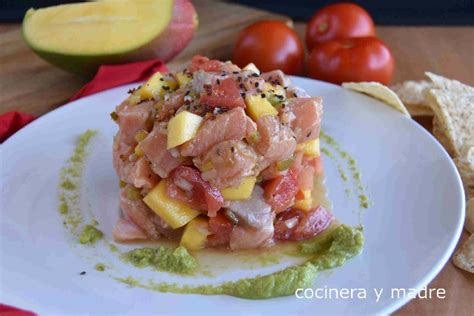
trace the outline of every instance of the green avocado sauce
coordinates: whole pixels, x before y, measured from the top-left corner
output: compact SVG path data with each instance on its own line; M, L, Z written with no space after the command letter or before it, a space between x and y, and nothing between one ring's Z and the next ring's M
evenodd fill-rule
M151 267L159 271L163 271L181 274L191 274L198 265L196 259L191 255L189 253L185 247L181 246L174 249L162 246L155 248L151 248L147 247L134 249L121 255L126 262L131 262L134 266L141 268L146 267Z
M73 153L60 172L60 178L58 190L59 192L59 212L62 217L64 226L74 235L78 235L78 227L83 223L83 215L79 205L80 195L80 190L82 179L82 173L88 154L87 147L92 139L97 133L97 131L92 130L88 130L80 135L78 139Z
M298 243L291 247L292 251L289 255L301 256L307 261L267 275L259 275L255 277L226 282L219 285L184 285L148 280L146 283L131 276L113 278L132 287L138 287L155 291L188 294L219 295L228 295L251 299L264 299L280 296L293 295L298 288L311 287L314 280L321 271L341 266L347 260L361 253L364 241L361 228L356 228L346 225L339 225L334 224L319 235L311 240ZM105 235L95 227L99 224L94 220L88 225L84 225L83 215L80 206L80 191L84 167L88 154L87 147L97 132L92 130L88 130L79 137L73 154L60 173L59 194L59 212L63 219L63 223L81 244L93 245ZM187 276L194 275L198 267L198 262L184 247L170 248L165 246L137 248L122 254L115 244L108 243L110 253L116 253L122 260L139 268L150 267L155 270L179 274ZM361 176L355 161L348 153L341 149L334 139L321 132L321 140L326 143L328 147L322 147L321 151L336 162L338 171L345 183L351 180L355 185L354 191L358 194L360 207L368 207L369 201L364 192L364 188L361 182ZM264 266L278 263L280 258L274 254L264 254L256 260ZM103 263L96 263L95 269L101 272L110 268ZM341 164L340 159L346 162Z
M101 263L97 263L94 268L96 268L94 269L100 272L102 272L106 270L106 266L105 265Z
M82 244L93 244L97 242L99 240L103 238L103 233L93 225L87 225L83 228L82 232L79 237L79 242Z
M280 296L293 295L298 288L304 288L311 287L314 280L320 271L337 267L342 265L347 260L357 255L361 252L363 246L364 240L361 229L352 227L347 225L340 225L322 239L317 238L313 241L308 241L301 244L300 251L305 254L314 254L308 261L303 264L289 267L277 272L267 275L258 276L254 278L247 278L236 281L226 282L220 285L203 285L199 286L187 285L180 285L176 284L151 281L145 284L138 280L131 277L114 279L133 287L138 287L150 290L186 294L221 295L228 295L250 299L265 299Z
M352 180L358 200L359 208L366 209L370 207L370 201L365 191L364 185L362 183L362 176L356 161L347 151L343 150L336 140L321 130L320 135L320 139L330 147L322 147L321 152L325 154L329 159L333 160L336 164L338 172L342 180L347 183ZM345 189L346 194L351 194L353 191L350 187ZM347 166L350 176L348 174L345 170L345 166ZM342 164L338 158L342 158L343 162Z

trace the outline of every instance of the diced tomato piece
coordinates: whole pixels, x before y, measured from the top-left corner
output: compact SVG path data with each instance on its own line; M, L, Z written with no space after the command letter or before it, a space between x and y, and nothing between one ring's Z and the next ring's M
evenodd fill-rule
M240 93L239 87L235 79L229 77L223 80L216 81L212 83L212 88L202 92L200 98L200 103L208 106L213 108L218 107L227 109L231 109L236 107L240 107L245 108L245 103L243 98Z
M302 190L298 190L298 191L295 197L296 200L301 200L305 199L305 196Z
M229 243L231 234L234 226L230 220L224 215L219 213L214 217L210 217L208 224L209 230L212 234L207 237L209 246L212 247L227 245Z
M224 200L220 192L217 188L212 187L209 183L202 179L201 174L198 170L188 166L179 166L170 173L170 181L167 181L167 195L171 198L177 199L188 204L193 208L199 210L207 210L207 215L211 217L216 216L217 212L224 204Z
M221 61L217 60L211 60L208 58L203 56L197 55L192 58L190 66L186 70L190 72L195 72L199 70L202 70L208 72L217 72L221 71L223 63Z
M267 202L271 205L273 210L277 213L281 212L290 207L298 190L298 185L295 173L290 169L285 175L279 176L264 183L264 197Z
M297 209L292 209L278 214L274 224L275 230L274 237L278 240L285 240L298 241L310 239L326 229L334 218L331 213L321 206L319 206L307 212Z

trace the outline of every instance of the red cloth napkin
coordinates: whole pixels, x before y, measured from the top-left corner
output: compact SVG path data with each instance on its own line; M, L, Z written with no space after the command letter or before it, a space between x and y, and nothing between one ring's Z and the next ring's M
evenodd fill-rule
M8 305L0 304L0 316L36 316L37 314L33 312L20 309L13 307Z
M77 92L70 100L71 101L105 90L125 84L134 82L143 81L147 79L154 73L158 71L166 72L168 67L159 59L149 60L124 64L110 65L101 65L94 78ZM32 115L20 112L8 112L0 115L0 143L2 143L9 137L17 131L35 119Z
M35 117L29 114L20 112L13 111L9 112L0 115L0 143L2 143L10 136L18 130L29 123L35 119Z

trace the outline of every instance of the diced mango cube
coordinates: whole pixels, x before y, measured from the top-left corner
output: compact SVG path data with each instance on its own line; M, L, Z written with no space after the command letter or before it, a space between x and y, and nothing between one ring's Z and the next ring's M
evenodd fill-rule
M311 194L311 190L302 190L301 192L303 193L304 197L303 199L297 200L295 202L294 207L300 209L304 211L308 211L312 209L313 200Z
M246 109L249 116L256 122L259 118L263 116L268 115L277 116L278 112L271 104L268 100L260 95L250 95L245 97Z
M188 83L192 80L192 78L191 76L187 74L182 72L179 72L175 74L175 76L178 82L178 84L180 87L186 85Z
M164 81L163 76L160 72L157 72L151 76L148 80L139 90L140 96L142 100L146 99L150 99L154 97L154 95L159 95L161 92L162 86L164 85Z
M187 111L183 111L178 114L171 119L168 124L168 130L167 147L168 149L173 148L186 142L190 140L195 137L198 130L202 122L203 118L197 115Z
M176 79L171 75L170 74L166 76L165 77L165 81L164 79L165 86L169 87L172 90L176 90L178 87L178 83ZM165 90L163 91L164 93L169 90Z
M246 65L242 70L246 71L250 71L256 73L260 75L260 71L256 66L254 63L250 63Z
M185 225L201 213L191 208L186 204L180 201L169 198L166 192L166 180L161 180L159 184L154 187L143 199L145 203L174 229L176 229Z
M144 156L144 153L140 146L140 144L137 144L134 149L134 152L137 157L141 157Z
M137 90L129 96L127 100L130 105L135 105L141 102L141 97L139 91L140 90Z
M277 95L286 96L286 92L283 87L279 85L275 85L267 82L265 82L262 89L265 94L270 94Z
M160 72L156 72L156 73L152 75L144 85L139 89L139 93L142 101L143 100L151 99L157 96L163 96L166 92L177 89L177 82L172 77L168 76L170 78L166 78Z
M302 143L298 144L296 149L299 150L303 151L304 155L315 158L320 156L320 143L319 138L312 140Z
M225 188L221 190L221 193L225 200L239 200L248 199L251 195L256 182L256 177L254 176L248 176L250 177L245 177L242 181L239 186Z
M207 237L210 233L208 227L208 221L201 217L195 218L186 225L185 229L180 242L180 245L185 247L190 250L197 250L205 248Z
M213 163L210 161L205 162L207 163L202 164L202 166L200 166L200 170L203 172L205 172L209 171L213 169Z

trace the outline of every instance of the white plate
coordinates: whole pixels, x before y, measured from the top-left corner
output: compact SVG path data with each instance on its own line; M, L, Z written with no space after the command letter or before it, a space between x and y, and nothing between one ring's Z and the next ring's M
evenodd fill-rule
M367 314L392 312L408 301L409 297L391 298L391 288L420 289L433 279L449 258L460 235L464 214L464 198L459 175L444 149L418 124L372 98L345 90L337 86L296 77L295 82L311 94L323 96L325 108L323 128L357 159L372 204L363 217L366 241L363 253L330 273L324 273L314 282L314 288L339 289L366 289L367 299L298 299L293 296L255 301L226 296L210 296L167 294L129 287L112 279L114 271L98 272L93 269L96 252L82 246L71 246L57 209L58 172L73 151L75 139L88 128L95 129L101 133L91 144L93 152L86 167L83 203L99 219L100 227L109 239L117 214L118 185L111 163L112 138L117 128L108 115L124 97L131 85L117 88L84 98L51 112L35 121L17 133L1 146L1 204L0 301L44 314L55 313L187 314L191 313L220 314L312 314L316 311L321 314ZM358 224L357 202L344 194L344 185L332 160L324 158L330 198L337 218L349 224ZM137 273L160 280L175 280L173 276L144 269ZM216 280L256 274L272 268L268 267L241 273L230 272ZM136 272L134 267L115 263L123 277ZM378 303L373 289L385 289ZM87 275L78 275L83 269ZM108 255L107 260L117 260Z

